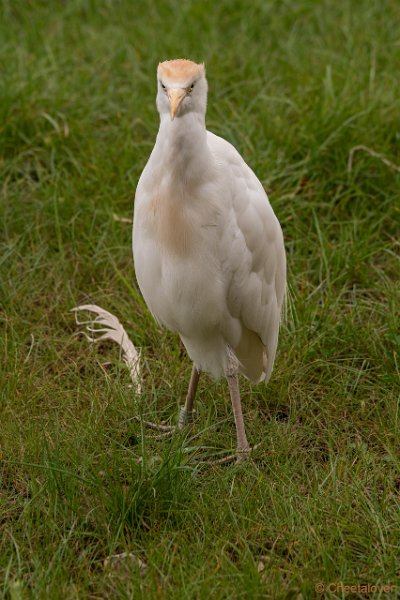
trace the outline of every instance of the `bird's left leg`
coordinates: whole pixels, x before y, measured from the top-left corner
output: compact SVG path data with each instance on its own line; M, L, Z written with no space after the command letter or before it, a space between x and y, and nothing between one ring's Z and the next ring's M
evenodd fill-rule
M193 423L193 409L196 392L200 375L200 371L193 365L191 377L185 403L183 407L181 407L179 416L178 427L179 429L183 429L187 424ZM151 429L161 432L155 439L168 437L176 431L176 426L172 426L154 423L149 421L143 421L140 416L135 416L134 419Z
M193 409L195 397L200 376L200 371L193 365L188 391L186 398L185 404L180 410L178 425L179 429L181 429L188 424L191 424L193 421L193 415L194 411Z
M241 462L247 458L251 449L248 443L246 435L242 410L240 397L240 393L238 379L238 361L229 348L228 353L228 366L226 371L226 375L231 399L235 422L237 437L237 445L236 454L237 462Z

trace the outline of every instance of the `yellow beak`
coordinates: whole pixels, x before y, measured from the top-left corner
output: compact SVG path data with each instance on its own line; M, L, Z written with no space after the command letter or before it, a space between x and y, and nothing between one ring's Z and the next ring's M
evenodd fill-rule
M183 99L187 93L185 89L172 89L168 91L168 96L170 103L170 111L171 121L173 120L180 106Z

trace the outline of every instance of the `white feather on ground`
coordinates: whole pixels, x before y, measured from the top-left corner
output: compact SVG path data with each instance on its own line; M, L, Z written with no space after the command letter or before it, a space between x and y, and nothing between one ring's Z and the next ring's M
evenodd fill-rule
M136 349L118 318L109 312L94 304L88 304L75 307L71 311L75 313L75 320L78 325L85 326L86 331L81 331L91 343L95 343L106 340L110 340L115 342L121 347L123 359L129 370L132 382L136 393L141 394L141 388L140 351ZM95 313L96 317L80 321L77 314L83 311Z

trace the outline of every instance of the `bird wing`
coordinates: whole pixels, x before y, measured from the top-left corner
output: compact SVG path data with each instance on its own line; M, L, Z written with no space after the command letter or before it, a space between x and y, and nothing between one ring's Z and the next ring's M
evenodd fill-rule
M232 145L208 131L207 142L221 172L227 174L225 183L231 193L223 194L221 210L221 222L219 244L219 254L226 284L226 297L228 312L228 319L225 325L225 334L242 366L242 372L252 380L268 379L271 373L275 357L279 330L280 314L285 292L286 280L286 262L282 230L259 180Z

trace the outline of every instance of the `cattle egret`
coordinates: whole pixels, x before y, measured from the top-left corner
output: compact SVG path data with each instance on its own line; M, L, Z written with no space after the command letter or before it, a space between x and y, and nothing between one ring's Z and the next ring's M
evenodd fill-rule
M236 424L237 442L236 456L240 460L247 456L250 450L245 431L238 382L238 372L256 383L269 380L273 366L277 345L281 310L286 288L286 261L282 230L259 180L234 147L225 140L206 130L205 119L208 89L204 66L183 58L159 63L157 71L157 106L160 116L160 125L155 145L138 183L135 199L133 234L134 263L138 284L149 309L159 323L179 335L193 363L191 379L185 404L180 413L179 427L193 420L194 399L200 374L203 370L215 378L226 375Z

